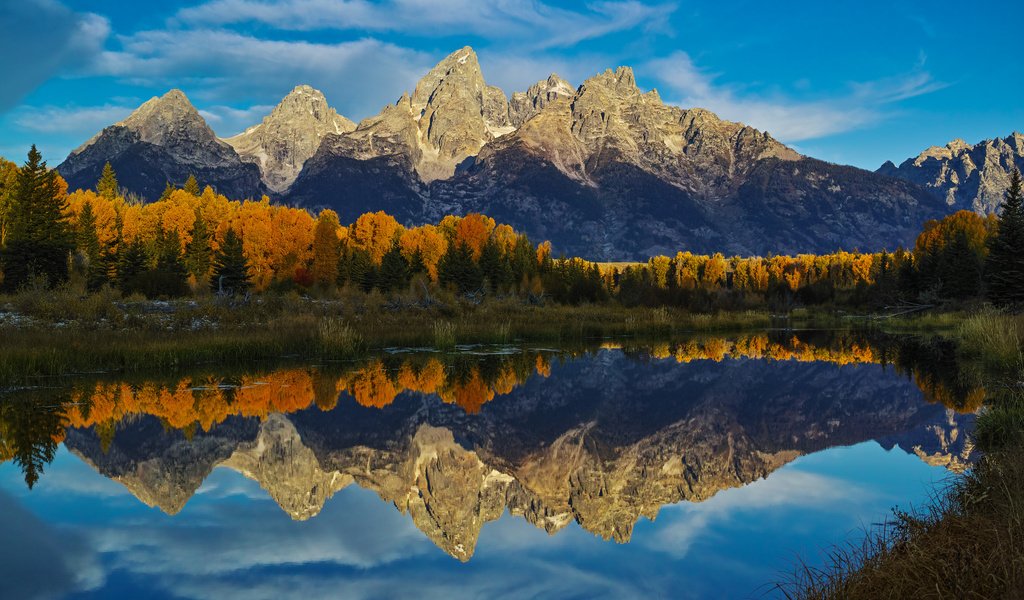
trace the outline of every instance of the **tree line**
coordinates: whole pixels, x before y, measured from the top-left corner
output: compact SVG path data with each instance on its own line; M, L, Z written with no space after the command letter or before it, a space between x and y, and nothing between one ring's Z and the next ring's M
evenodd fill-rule
M0 159L0 291L11 292L30 284L58 285L75 276L91 292L107 287L152 298L185 296L207 290L223 295L286 289L328 292L343 288L397 295L413 286L448 288L459 294L519 296L570 304L616 301L626 305L678 305L701 311L764 306L929 304L985 298L1000 306L1024 302L1024 212L1020 174L1015 172L999 216L982 217L966 210L926 223L913 248L871 253L841 251L820 255L749 257L691 254L651 257L646 263L602 264L578 258L553 257L549 242L535 245L524 235L483 215L447 216L439 223L407 228L385 212L367 213L345 226L334 211L322 210L316 216L304 209L274 205L268 199L233 201L191 178L180 188L169 184L158 202L137 203L120 190L114 170L107 164L94 190L71 191L33 146L22 168Z

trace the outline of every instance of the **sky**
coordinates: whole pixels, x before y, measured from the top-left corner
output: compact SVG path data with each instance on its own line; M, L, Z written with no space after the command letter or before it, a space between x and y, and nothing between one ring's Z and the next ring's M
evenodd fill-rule
M211 0L140 2L117 0L0 0L0 79L0 155L20 162L34 142L53 166L104 127L124 118L143 101L177 87L184 91L219 136L228 137L256 123L294 86L307 83L323 91L332 107L355 121L371 116L406 91L440 59L467 44L477 51L486 81L512 93L556 72L575 85L610 67L633 66L641 89L657 89L665 101L685 108L699 106L766 131L806 155L874 170L887 159L898 162L958 137L972 143L1024 129L1024 71L1020 31L1024 6L1019 0L995 0L972 5L942 1L863 0L859 2L783 1L593 0L587 3L540 0Z

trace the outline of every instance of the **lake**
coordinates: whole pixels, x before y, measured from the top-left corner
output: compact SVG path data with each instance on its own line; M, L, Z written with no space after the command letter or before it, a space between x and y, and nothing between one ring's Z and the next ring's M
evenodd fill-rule
M914 338L869 339L849 333L775 331L659 342L598 341L574 347L462 346L451 352L391 348L363 361L312 365L283 362L227 371L214 366L151 378L95 374L4 393L0 400L0 531L7 542L0 565L0 598L501 598L739 598L778 597L777 583L802 561L818 566L831 545L849 542L899 508L921 505L942 482L974 461L969 435L983 391L961 388L950 349Z

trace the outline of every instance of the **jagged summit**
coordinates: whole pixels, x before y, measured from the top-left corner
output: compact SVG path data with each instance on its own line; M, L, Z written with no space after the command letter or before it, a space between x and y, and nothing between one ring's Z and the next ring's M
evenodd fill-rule
M356 126L353 122L337 113L328 103L323 93L307 85L298 85L259 123L238 135L223 140L233 147L244 160L258 165L264 182L273 192L283 192L294 182L305 162L315 153L324 137L329 134L340 134L354 130Z
M553 72L546 80L542 80L534 84L525 92L514 92L509 103L509 120L511 125L518 127L538 113L547 105L561 98L569 98L575 93L575 89L566 81Z
M997 211L1005 195L1013 169L1024 169L1024 135L1014 131L1008 137L981 141L972 145L959 138L951 141L944 146L933 146L926 149L917 156L906 160L897 167L889 161L878 169L879 173L904 179L929 189L952 209L972 210L981 214L993 213Z

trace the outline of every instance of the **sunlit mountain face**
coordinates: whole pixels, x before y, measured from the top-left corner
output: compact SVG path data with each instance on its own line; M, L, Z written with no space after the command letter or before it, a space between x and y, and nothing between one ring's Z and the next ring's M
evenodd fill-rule
M714 541L717 549L755 547L774 534L780 543L818 550L858 524L831 514L846 509L851 517L877 520L892 504L922 498L928 483L969 465L973 457L968 434L983 391L964 384L947 348L919 342L864 338L850 334L776 332L735 337L707 337L653 344L607 342L562 349L472 345L448 353L393 349L359 363L272 366L242 373L210 369L160 378L128 380L105 376L4 393L0 415L0 499L32 517L40 531L55 527L75 531L75 552L93 557L91 580L70 579L68 589L115 592L143 573L166 576L150 559L187 572L168 592L186 596L186 581L223 576L225 589L240 590L224 572L180 564L198 532L208 527L227 556L255 538L250 577L259 580L268 569L294 577L344 577L349 583L410 572L409 555L475 564L485 571L498 560L521 561L530 550L543 554L580 545L591 559L576 566L600 570L609 560L634 569L675 569L650 585L673 589L697 567L689 548ZM763 557L734 555L729 570L746 564L746 576L730 579L721 563L700 581L703 586L719 577L753 590L764 573ZM812 529L767 527L782 511L821 523ZM337 543L350 535L361 552L380 553L373 558L339 557ZM555 560L543 574L535 563L520 575L550 580L561 568ZM129 543L126 523L149 529L147 536ZM274 539L282 544L281 557L262 556ZM367 518L382 528L368 543ZM133 543L148 559L131 560Z

